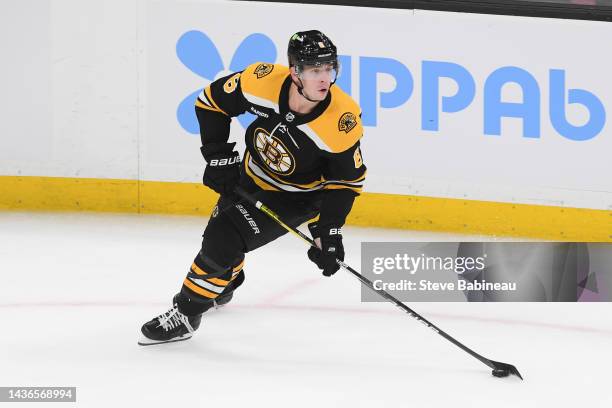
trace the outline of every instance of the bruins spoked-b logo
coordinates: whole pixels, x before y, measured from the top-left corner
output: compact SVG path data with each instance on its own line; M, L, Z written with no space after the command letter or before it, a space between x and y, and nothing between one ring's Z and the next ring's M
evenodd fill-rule
M261 159L266 164L267 169L277 174L286 176L292 174L295 169L295 161L293 156L279 139L270 135L265 129L259 128L255 130L254 145Z
M255 68L254 73L257 77L259 79L260 79L271 73L274 67L273 64L263 63L261 64L260 64Z
M338 127L339 131L344 131L345 133L349 133L357 124L357 120L355 115L353 113L349 112L345 112L340 118L338 123Z

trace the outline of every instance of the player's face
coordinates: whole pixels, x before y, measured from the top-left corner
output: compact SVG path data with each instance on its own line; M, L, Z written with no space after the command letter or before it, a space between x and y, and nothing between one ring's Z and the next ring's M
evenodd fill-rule
M337 74L336 70L332 64L325 64L320 66L304 66L300 75L304 89L304 93L310 98L314 100L324 100L332 83L335 81Z

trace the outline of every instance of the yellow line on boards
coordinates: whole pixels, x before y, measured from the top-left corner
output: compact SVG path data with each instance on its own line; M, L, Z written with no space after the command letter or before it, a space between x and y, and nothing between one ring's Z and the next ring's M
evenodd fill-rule
M591 242L612 242L612 211L467 200L373 193L363 193L356 201L347 223L352 225L501 236L533 238L562 241ZM0 176L0 210L65 211L85 211L149 213L208 216L217 200L217 194L199 184L111 179L95 179L21 176Z
M0 209L15 210L66 211L77 211L138 212L138 180L72 178L17 176L0 176Z

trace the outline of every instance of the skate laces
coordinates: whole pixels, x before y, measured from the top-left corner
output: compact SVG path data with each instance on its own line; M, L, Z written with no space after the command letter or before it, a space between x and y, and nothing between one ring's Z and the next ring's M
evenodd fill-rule
M195 331L190 324L187 317L178 310L178 306L176 305L167 312L163 314L158 317L159 325L166 331L172 330L183 323L190 333Z

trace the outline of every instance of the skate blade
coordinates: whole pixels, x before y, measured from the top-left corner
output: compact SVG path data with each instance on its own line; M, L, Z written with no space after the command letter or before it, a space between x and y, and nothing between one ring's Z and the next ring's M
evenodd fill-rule
M189 333L182 336L177 337L166 341L153 340L143 336L141 338L138 342L138 345L142 346L146 346L176 342L187 340L191 338L193 334Z

